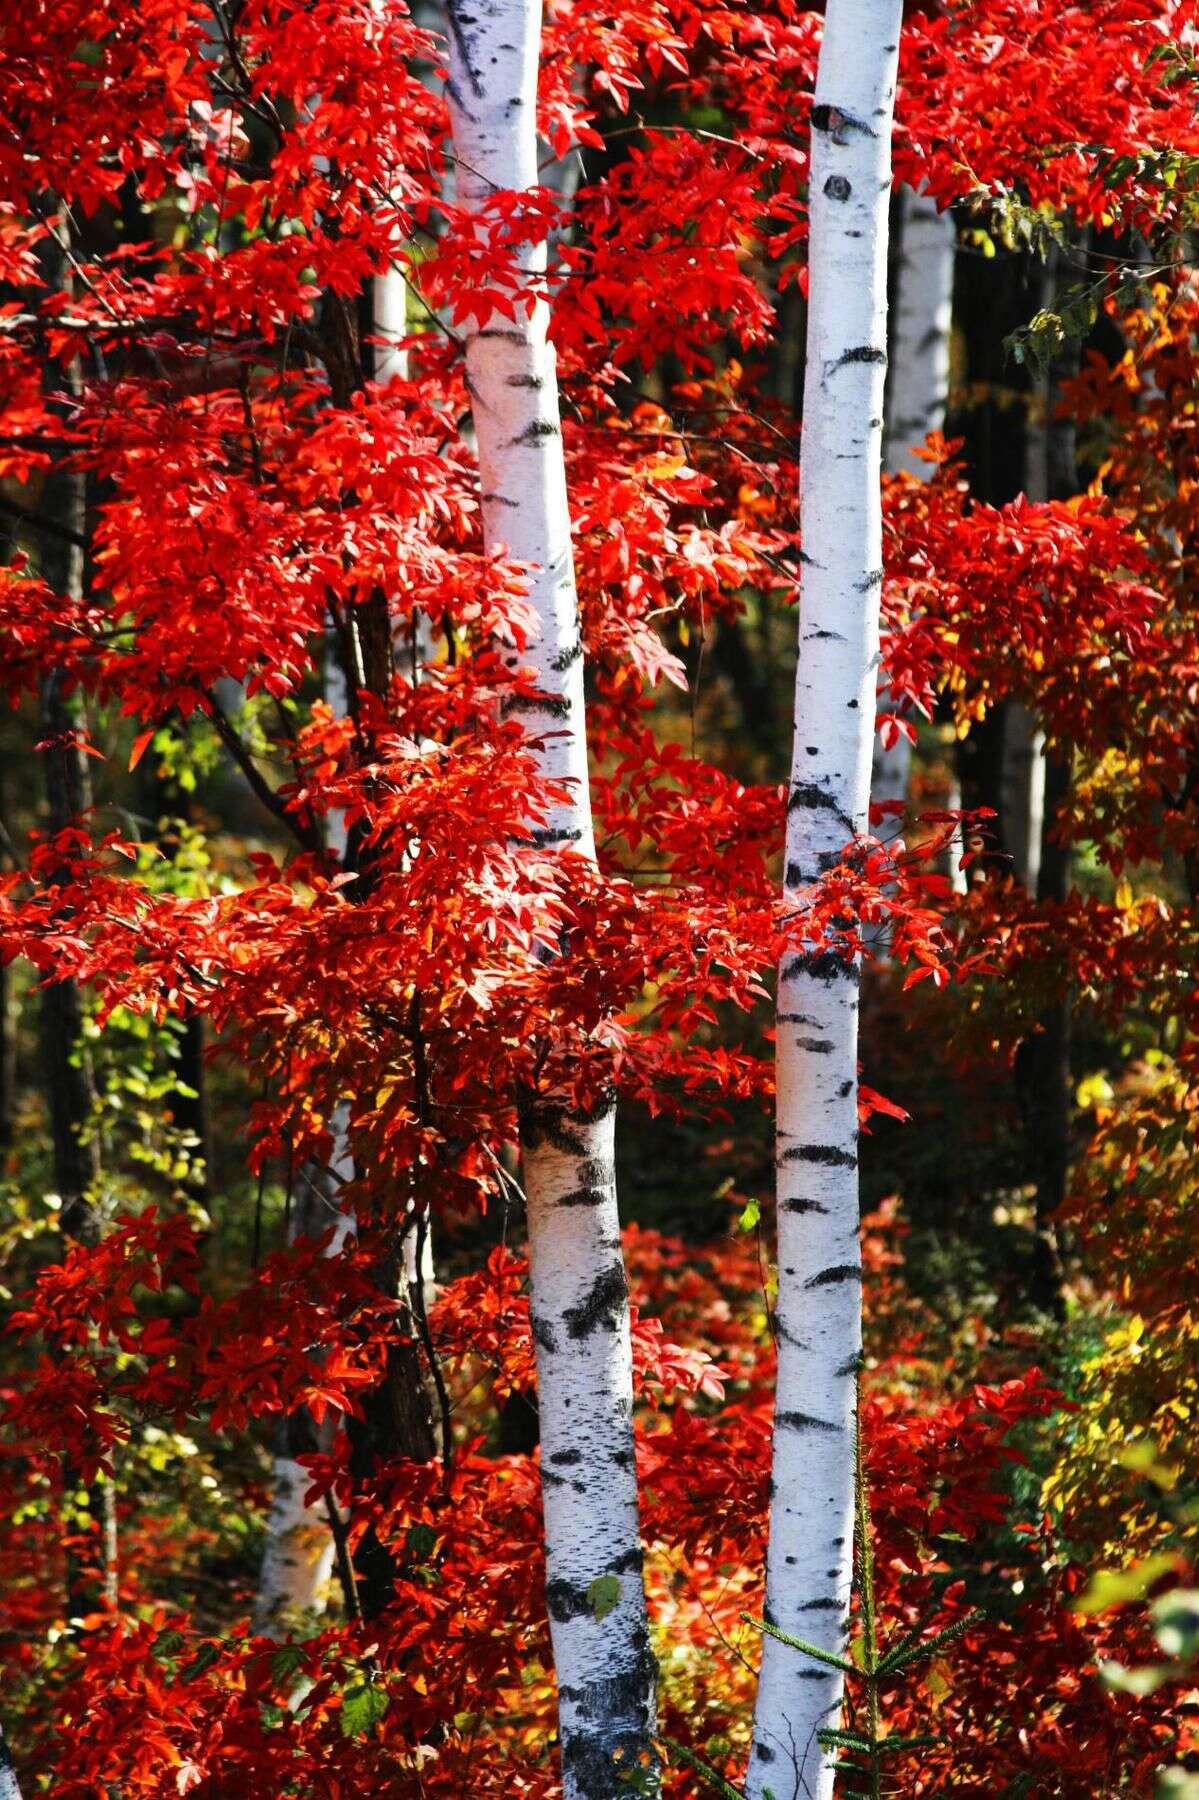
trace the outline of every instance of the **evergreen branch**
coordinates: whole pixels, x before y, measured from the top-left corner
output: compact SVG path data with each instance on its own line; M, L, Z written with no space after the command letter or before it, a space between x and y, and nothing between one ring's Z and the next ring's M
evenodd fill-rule
M816 1660L853 1677L859 1677L862 1672L856 1665L846 1659L790 1635L765 1620L758 1620L747 1614L741 1614L743 1622Z
M730 1784L718 1771L688 1748L669 1738L662 1737L661 1741L669 1750L703 1779L724 1800L746 1800L743 1791Z
M927 1640L912 1643L912 1633L879 1662L876 1673L881 1676L903 1670L933 1654L938 1649L960 1637L986 1617L983 1611L975 1611L953 1623Z

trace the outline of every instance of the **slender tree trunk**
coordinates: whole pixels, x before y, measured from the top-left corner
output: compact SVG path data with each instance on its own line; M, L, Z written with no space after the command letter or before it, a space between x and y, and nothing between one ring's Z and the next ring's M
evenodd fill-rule
M0 1800L21 1800L20 1790L15 1771L2 1728L0 1728Z
M1024 1121L1028 1164L1036 1189L1037 1246L1029 1286L1030 1299L1060 1320L1065 1316L1062 1256L1055 1218L1066 1197L1070 1156L1072 1008L1068 990L1044 1011L1018 1048L1015 1069L1016 1087ZM1042 418L1029 436L1027 483L1031 499L1065 500L1078 491L1074 421L1054 416L1063 382L1078 372L1079 345L1068 346L1047 370L1042 389ZM1071 796L1072 770L1069 746L1043 750L1040 760L1041 806L1039 856L1033 889L1039 901L1064 902L1070 890L1072 869L1071 849L1058 841L1054 829ZM1044 266L1042 304L1050 309L1056 304L1062 279L1061 252L1054 246ZM1024 828L1031 834L1036 827L1030 818Z
M554 1093L537 1093L522 1099L522 1150L529 1223L531 1304L537 1352L549 1610L558 1682L564 1787L567 1800L603 1800L630 1791L620 1772L638 1764L653 1786L654 1666L647 1631L633 1446L629 1315L615 1192L613 1108L606 1104L589 1117L570 1113ZM479 453L485 541L535 566L530 592L541 619L540 637L522 659L534 666L544 701L532 708L531 727L548 734L539 753L542 769L570 795L550 816L547 840L594 857L585 736L582 659L554 357L546 339L547 309L539 303L531 316L519 305L515 320L498 312L469 332L465 356ZM461 202L479 210L497 189L523 191L538 184L535 112L541 12L539 0L450 0L450 102ZM523 271L534 275L544 264L544 245L521 253Z
M884 465L889 474L904 470L926 480L931 466L913 454L931 433L943 429L948 401L956 231L953 213L940 210L929 196L905 186L898 195L899 235L894 311L890 327L891 357L888 384Z
M1033 713L1019 702L1010 701L1003 710L1002 815L1006 823L1006 844L1011 870L1019 882L1032 893L1036 893L1041 860L1041 843L1045 806L1045 773L1044 736Z
M288 1627L304 1625L325 1611L336 1554L325 1504L306 1505L304 1497L311 1482L309 1471L297 1460L301 1455L329 1449L338 1421L330 1414L319 1428L306 1409L279 1422L272 1469L272 1496L254 1614L254 1628L273 1635ZM292 1211L293 1237L316 1237L334 1223L331 1254L340 1249L353 1225L336 1207L336 1194L327 1190L349 1173L344 1119L335 1134L335 1160L324 1181L317 1170L303 1180Z
M880 438L886 355L887 249L891 130L902 0L828 0L812 118L810 300L800 482L804 550L791 786L786 832L786 891L795 905L867 821L878 657L881 566ZM787 1632L837 1652L845 1643L852 1573L856 1377L861 1345L857 1087L858 968L833 955L799 954L780 970L777 1042L778 1365L766 1606L768 1620ZM832 1796L835 1755L822 1751L817 1732L836 1723L844 1686L840 1673L766 1636L746 1791L751 1797Z
M905 186L898 199L899 238L893 315L890 330L890 364L887 394L884 465L888 473L908 472L925 481L933 468L914 454L930 433L943 428L948 400L956 229L952 213L940 211L929 197ZM906 802L913 746L901 735L888 750L875 737L871 795L875 803ZM891 705L885 687L877 703L883 712Z
M0 1151L6 1149L12 1141L15 1111L16 1083L16 1049L15 1010L13 999L12 964L0 965Z
M84 1006L78 983L68 979L46 983L41 990L39 1019L43 1076L50 1118L53 1177L60 1200L59 1226L67 1237L88 1246L98 1244L104 1228L101 1161L93 1064L84 1031ZM78 1619L102 1604L115 1611L118 1598L116 1489L110 1479L97 1480L87 1491L86 1505L76 1509L71 1498L81 1486L73 1469L64 1462L63 1487L68 1513L74 1512L75 1540L66 1551L65 1600L68 1619ZM75 739L88 726L85 712L68 700L60 674L52 672L43 678L40 690L40 723L45 746L40 753L49 831L56 834L86 818L92 800L87 759ZM58 469L48 476L42 503L48 515L66 528L61 536L49 536L39 549L44 573L55 591L78 603L83 597L87 575L84 545L88 522L86 475ZM47 277L65 290L70 291L67 226L61 225L61 236L47 245ZM67 371L66 384L75 395L81 391L81 372L76 362ZM66 876L65 869L50 875L53 883Z
M283 1423L276 1443L272 1475L273 1493L255 1610L255 1624L264 1631L325 1610L330 1572L335 1560L347 1591L347 1607L370 1619L383 1611L393 1598L398 1565L392 1550L368 1524L355 1547L353 1568L336 1552L326 1508L303 1505L309 1478L298 1457L321 1446L328 1436L303 1412ZM421 1463L435 1460L439 1446L429 1385L414 1324L418 1293L432 1284L428 1230L419 1235L411 1216L373 1271L380 1291L403 1298L408 1322L398 1322L381 1383L363 1399L363 1418L346 1420L350 1446L349 1470L357 1482L368 1486L380 1465L401 1456ZM405 285L397 268L374 280L355 321L334 296L326 296L324 323L325 352L334 405L347 406L367 375L382 381L406 374L406 358L399 346L407 331ZM415 651L412 644L395 638L386 594L379 590L353 612L337 644L330 644L325 661L325 697L335 714L351 711L360 687L387 701L395 662ZM328 1177L339 1188L354 1176L349 1107L344 1101L336 1107L332 1122L333 1150ZM332 812L326 822L326 845L346 867L354 865L367 884L371 876L357 834L348 834L343 813ZM336 1218L331 1254L355 1225L327 1198L328 1212L305 1228L324 1229Z

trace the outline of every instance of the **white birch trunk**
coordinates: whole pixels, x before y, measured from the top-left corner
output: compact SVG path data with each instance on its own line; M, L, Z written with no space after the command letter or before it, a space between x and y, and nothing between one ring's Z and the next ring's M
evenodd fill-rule
M553 1095L539 1094L522 1108L522 1152L528 1210L532 1318L537 1352L548 1603L558 1682L564 1789L567 1800L609 1800L629 1791L619 1771L642 1762L653 1786L654 1665L647 1632L633 1447L629 1315L615 1192L613 1109L608 1105L589 1118L569 1114ZM485 540L536 566L530 590L540 618L540 636L520 660L533 666L544 701L528 707L530 730L544 735L539 766L571 796L550 815L544 841L594 857L585 736L582 658L554 356L546 340L547 310L540 303L531 316L521 307L515 322L497 312L466 336L467 373L479 454ZM449 97L460 203L479 209L496 189L522 191L538 184L535 110L541 10L538 0L450 0ZM545 246L523 252L522 270L532 276L544 267Z
M891 359L884 466L889 474L905 471L927 481L931 467L914 454L930 433L943 429L948 398L956 226L951 212L941 212L929 196L904 186L900 192L900 241L894 311L890 327Z
M943 429L948 398L954 265L956 230L952 214L938 212L935 201L905 186L900 193L900 245L895 304L890 333L890 368L884 462L887 473L907 472L927 481L933 468L914 454L932 431ZM887 750L876 737L873 756L872 797L875 803L906 802L913 748L903 735ZM892 702L885 687L878 699L879 711L891 711Z
M326 1612L334 1569L335 1551L328 1515L324 1504L305 1505L304 1496L312 1481L309 1471L287 1451L287 1425L285 1421L272 1466L272 1494L254 1613L254 1629L269 1634L307 1623ZM329 1168L334 1190L331 1197L313 1186L295 1212L296 1233L318 1236L332 1224L335 1232L327 1254L336 1255L353 1229L353 1221L337 1209L336 1196L342 1182L352 1177L353 1169L348 1143L348 1107L339 1105L333 1120L334 1148ZM330 1414L316 1431L317 1447L328 1449L339 1420Z
M1045 774L1044 734L1038 727L1035 715L1017 701L1009 701L1004 717L1002 759L1003 817L1013 873L1028 891L1035 894L1040 871L1045 798Z
M2 1728L0 1728L0 1800L21 1800L20 1789Z
M266 1528L266 1538L254 1614L254 1630L271 1636L291 1626L302 1627L309 1620L325 1613L334 1566L334 1547L328 1518L323 1506L306 1506L304 1496L311 1483L311 1473L296 1460L279 1453L272 1462L272 1501Z
M867 821L878 660L882 540L880 486L882 411L886 359L887 243L891 132L902 0L828 0L812 118L810 296L800 486L803 550L792 770L786 839L786 891L800 909L811 886ZM780 1629L837 1653L845 1645L852 1576L856 1376L861 1348L857 1087L858 968L831 954L799 954L784 963L779 980L777 1051L778 1357L766 1617ZM822 1751L817 1731L837 1724L843 1684L839 1673L766 1635L747 1784L750 1799L832 1796L835 1753Z

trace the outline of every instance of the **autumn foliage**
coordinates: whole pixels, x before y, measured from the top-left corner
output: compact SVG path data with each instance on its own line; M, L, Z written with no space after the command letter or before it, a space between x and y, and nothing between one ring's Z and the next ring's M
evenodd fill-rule
M27 1796L556 1796L554 1689L545 1608L532 1348L514 1157L521 1092L625 1107L638 1466L669 1794L705 1792L691 1753L733 1783L743 1767L762 1605L773 1372L767 1000L780 956L864 954L866 1351L862 1411L882 1625L891 1640L980 1616L888 1697L886 1730L917 1741L891 1768L905 1795L1152 1796L1160 1769L1196 1763L1186 1659L1156 1686L1128 1674L1165 1661L1148 1605L1194 1575L1196 996L1199 744L1195 394L1199 297L1184 260L1199 151L1191 9L1172 0L998 0L911 9L902 46L895 180L925 186L1003 257L1059 218L1077 241L1173 245L1138 294L1104 290L1078 372L1056 386L1050 410L1077 422L1081 492L1039 501L979 494L962 434L929 443L930 478L887 481L883 737L918 744L913 817L878 816L799 915L779 901L785 790L772 726L800 567L795 383L777 361L805 288L807 139L821 9L699 0L561 1L545 21L540 116L548 184L471 218L455 200L437 19L392 0L39 0L0 28L0 674L6 699L0 925L28 1040L0 1177L0 1273L8 1316L0 1384L0 1709ZM513 246L546 236L588 683L598 868L538 839L552 799L530 743L527 570L484 549L459 328L511 275ZM951 746L1019 703L1073 771L1046 840L1072 849L1076 879L1059 896L1025 892L996 851L996 818L949 793ZM272 1434L303 1416L328 1431L302 1458L343 1570L328 1612L270 1636L251 1626ZM73 982L84 997L104 1229L72 1236L62 1226L33 1042L39 994ZM1071 1005L1069 1189L1051 1221L1038 1217L1012 1070L1055 1004ZM435 1375L440 1455L359 1460L354 1447L399 1336ZM438 1285L416 1335L381 1272L400 1234L432 1230ZM189 1130L183 1032L203 1030L218 1143ZM1066 1263L1057 1318L1017 1290L1048 1222ZM402 369L371 310L372 284L399 269L409 297ZM384 1545L394 1581L387 1606L364 1617L351 1568L365 1540ZM94 791L64 813L34 799L45 770L85 763ZM584 147L574 200L548 171ZM295 1230L308 1189L324 1196L316 1230ZM759 670L731 660L753 631Z

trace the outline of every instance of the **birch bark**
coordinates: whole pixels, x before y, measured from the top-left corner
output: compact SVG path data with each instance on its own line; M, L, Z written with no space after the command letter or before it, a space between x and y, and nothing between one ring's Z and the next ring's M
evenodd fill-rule
M297 1460L302 1453L329 1449L338 1421L332 1414L319 1429L306 1411L281 1422L272 1465L272 1494L254 1614L254 1629L271 1635L290 1627L302 1627L326 1611L336 1554L326 1510L322 1504L306 1505L304 1496L311 1484L310 1472ZM336 1194L325 1193L323 1182L309 1182L294 1212L295 1235L318 1236L333 1223L335 1232L327 1254L336 1255L353 1227L350 1219L336 1209ZM332 1186L353 1176L349 1147L347 1109L342 1106L334 1120L334 1150L329 1171Z
M941 213L930 198L905 186L899 197L899 252L894 313L890 332L890 367L884 461L887 473L907 472L927 481L932 467L914 454L931 432L943 428L948 397L956 227L951 213ZM891 801L906 802L913 747L902 735L889 750L876 739L873 753L872 798L876 804ZM879 710L888 711L891 704L886 688L879 696Z
M880 489L882 411L886 356L887 244L891 133L902 0L828 0L812 118L810 296L800 485L803 549L792 768L786 837L786 892L796 905L867 820L878 659L882 531ZM777 1046L778 1369L765 1616L780 1629L837 1652L845 1645L852 1574L855 1399L861 1340L857 1090L858 968L834 955L800 953L784 963L779 978ZM817 1732L836 1723L843 1688L841 1674L766 1636L747 1781L749 1800L831 1799L835 1754L822 1750Z
M0 1800L21 1800L20 1789L2 1728L0 1728Z
M537 1353L549 1612L558 1682L564 1789L567 1800L607 1800L629 1790L620 1773L640 1764L650 1788L657 1782L652 1746L655 1668L647 1631L634 1459L628 1302L615 1193L613 1108L606 1104L590 1117L571 1113L553 1093L526 1097L522 1109L522 1155L528 1211L532 1317ZM554 356L547 342L547 309L541 302L512 321L497 311L467 335L466 364L479 455L485 541L535 566L530 593L541 620L540 636L522 660L534 667L542 700L529 708L531 729L543 734L540 767L570 795L548 819L545 841L594 857L584 723L583 669ZM450 0L449 97L460 202L478 211L497 190L524 191L537 185L536 92L541 12L539 0ZM544 244L521 253L521 276L535 279L546 261Z

